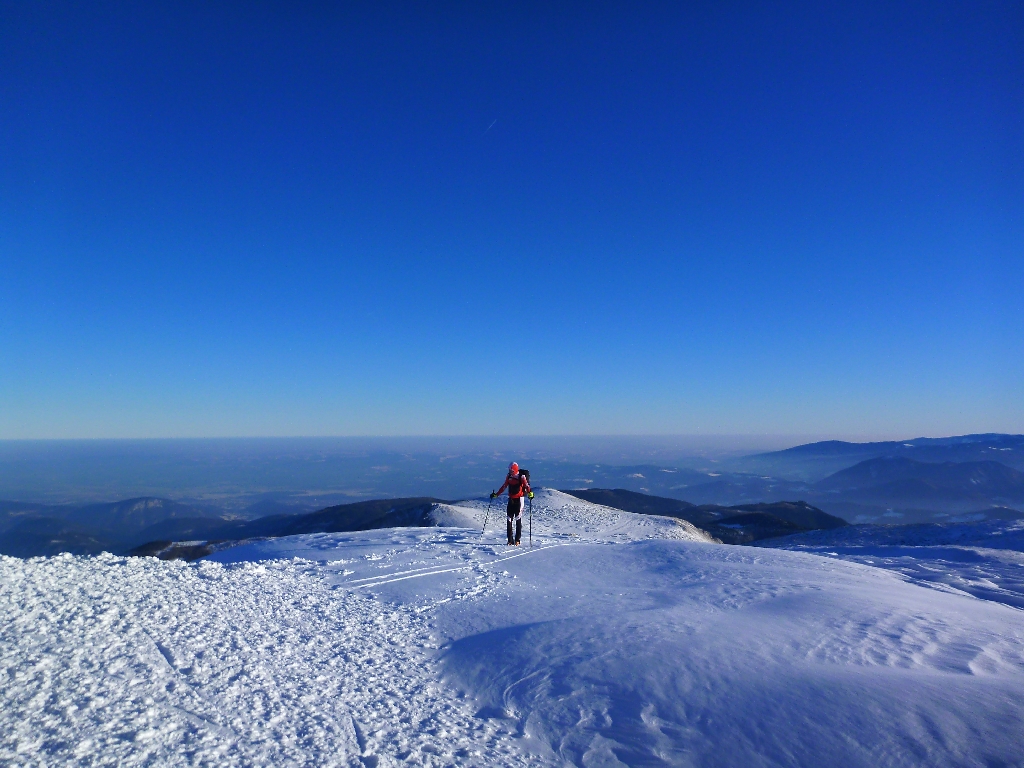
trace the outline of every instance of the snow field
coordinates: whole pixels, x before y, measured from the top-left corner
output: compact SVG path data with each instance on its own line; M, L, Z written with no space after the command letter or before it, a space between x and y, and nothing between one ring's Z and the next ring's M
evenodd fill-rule
M516 578L504 596L494 595L485 611L438 612L438 634L449 639L442 654L450 677L481 702L482 710L516 721L529 747L554 764L595 765L765 766L845 765L975 766L1024 764L1018 739L1024 725L1024 617L1018 611L976 599L918 588L884 571L792 553L656 540L611 547L585 544L551 549L507 565Z
M438 683L431 657L434 647L422 616L410 607L386 606L362 593L333 591L309 561L189 565L139 558L60 558L24 560L0 559L0 613L5 617L0 632L0 763L12 765L385 765L395 762L413 765L525 765L501 724L471 718L474 708Z
M386 605L408 605L429 614L448 681L477 703L477 718L505 723L540 765L806 766L962 766L1023 765L1018 738L1024 727L1024 612L959 593L922 588L887 570L802 553L702 543L667 519L636 516L547 494L534 510L535 549L504 547L504 514L492 514L488 530L412 529L280 539L236 548L214 556L242 560L299 556L318 562L325 579L341 588L372 594ZM459 509L483 511L486 501L460 502Z
M545 490L534 501L534 547L504 547L504 504L493 504L486 534L480 533L487 500L438 507L435 521L457 526L297 536L240 545L193 565L109 557L0 560L0 680L0 763L35 765L256 765L819 766L1023 766L1020 736L1024 727L1024 611L949 589L922 588L900 573L803 552L717 545L670 519L631 515Z

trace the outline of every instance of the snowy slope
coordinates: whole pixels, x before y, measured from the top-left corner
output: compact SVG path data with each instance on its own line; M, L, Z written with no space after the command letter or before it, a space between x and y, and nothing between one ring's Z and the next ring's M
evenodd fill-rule
M480 528L444 527L298 536L244 545L194 565L104 557L0 562L0 666L6 676L0 699L0 763L25 764L393 765L629 765L738 766L1023 765L1018 741L1024 722L1024 611L961 594L920 587L894 572L807 553L709 544L670 520L631 515L545 492L534 503L534 547L506 548L501 508L482 536ZM436 509L439 523L477 522L487 501Z
M907 579L926 586L954 591L1024 609L1024 520L889 526L852 526L832 531L816 531L760 542L759 546L788 549L837 558L895 571Z

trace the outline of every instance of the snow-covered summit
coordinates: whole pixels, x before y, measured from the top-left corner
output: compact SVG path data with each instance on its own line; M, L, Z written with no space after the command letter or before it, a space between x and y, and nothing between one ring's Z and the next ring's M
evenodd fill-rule
M534 535L545 539L605 542L622 542L653 538L662 538L706 542L714 541L711 537L688 522L668 517L632 513L588 502L553 489L538 489L534 495L532 524ZM486 516L489 520L489 524L501 529L505 525L507 497L503 496L491 502L486 498L458 502L454 505L436 505L437 524L458 527L482 527ZM523 511L524 537L531 522L528 505Z

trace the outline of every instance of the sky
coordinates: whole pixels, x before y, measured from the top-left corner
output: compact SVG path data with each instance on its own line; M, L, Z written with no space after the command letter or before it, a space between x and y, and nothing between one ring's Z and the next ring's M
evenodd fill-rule
M57 3L0 1L0 438L347 435L766 434L901 437L1024 430L1024 9L1015 2L825 3Z

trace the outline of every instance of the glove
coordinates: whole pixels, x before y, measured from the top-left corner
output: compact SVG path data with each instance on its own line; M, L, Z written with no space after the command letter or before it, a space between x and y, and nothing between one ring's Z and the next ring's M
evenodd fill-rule
M528 497L531 501L534 497L534 494L531 490L528 494Z
M493 500L495 497L496 499L497 494L493 492L491 492L490 495L490 500Z

